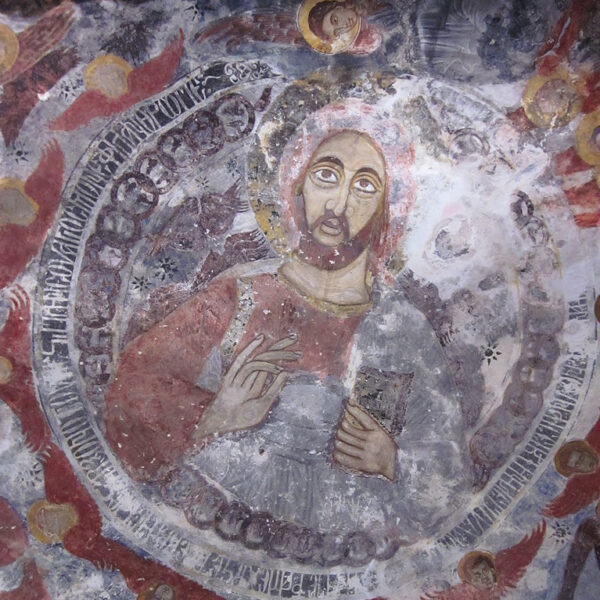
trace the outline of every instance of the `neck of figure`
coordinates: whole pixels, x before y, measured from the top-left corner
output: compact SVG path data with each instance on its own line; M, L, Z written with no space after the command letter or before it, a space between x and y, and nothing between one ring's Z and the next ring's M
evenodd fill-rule
M282 266L282 272L288 281L299 290L301 294L320 300L340 305L354 305L363 304L370 301L370 291L366 283L368 252L367 247L354 261L342 268L335 270L324 270L294 257Z

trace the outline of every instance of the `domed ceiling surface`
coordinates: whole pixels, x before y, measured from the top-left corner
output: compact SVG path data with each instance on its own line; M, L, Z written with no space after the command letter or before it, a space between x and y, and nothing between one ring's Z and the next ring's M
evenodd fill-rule
M600 8L591 0L518 2L333 0L209 1L5 1L0 7L0 323L0 599L89 597L156 600L271 598L584 600L600 593L600 442L597 326L600 316L597 288L600 205Z

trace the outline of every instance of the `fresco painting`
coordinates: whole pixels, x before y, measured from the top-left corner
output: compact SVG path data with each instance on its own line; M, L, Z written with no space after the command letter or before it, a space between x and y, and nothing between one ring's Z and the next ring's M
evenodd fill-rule
M261 598L436 599L586 599L600 593L600 426L598 369L598 226L600 222L600 8L590 0L519 2L332 0L176 0L8 1L0 5L0 322L0 600L89 598L164 600Z

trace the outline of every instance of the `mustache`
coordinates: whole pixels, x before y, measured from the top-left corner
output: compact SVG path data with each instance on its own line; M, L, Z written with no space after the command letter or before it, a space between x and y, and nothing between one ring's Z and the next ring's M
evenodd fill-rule
M333 221L335 227L339 228L343 234L343 241L345 242L349 240L349 223L344 215L337 216L330 210L326 210L313 224L310 228L311 234L322 225L327 222L328 226Z

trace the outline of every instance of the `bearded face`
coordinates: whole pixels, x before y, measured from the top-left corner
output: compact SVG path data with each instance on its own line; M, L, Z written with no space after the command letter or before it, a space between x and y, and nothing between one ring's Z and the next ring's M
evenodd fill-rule
M333 135L320 145L312 157L298 199L297 213L305 221L301 224L302 237L299 249L299 255L312 264L326 270L338 269L350 263L362 253L372 240L374 233L378 232L385 194L385 164L381 153L367 137L355 131L346 131Z

